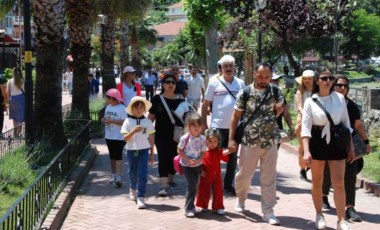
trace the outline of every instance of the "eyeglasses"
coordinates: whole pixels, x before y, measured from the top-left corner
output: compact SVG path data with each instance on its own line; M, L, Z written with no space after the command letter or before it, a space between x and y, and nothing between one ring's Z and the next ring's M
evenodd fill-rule
M172 80L174 81L170 80L166 80L168 81L164 81L164 83L169 84L176 84L176 81Z
M334 87L339 88L346 88L347 89L348 88L348 84L338 83L334 85L336 86Z
M333 76L323 76L325 77L320 77L321 80L326 82L327 81L329 80L331 82L335 80L335 77Z

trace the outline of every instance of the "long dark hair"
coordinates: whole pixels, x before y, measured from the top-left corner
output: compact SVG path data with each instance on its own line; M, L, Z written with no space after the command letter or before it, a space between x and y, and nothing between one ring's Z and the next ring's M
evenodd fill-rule
M168 78L172 78L177 84L177 81L173 74L170 73L170 72L166 72L165 71L164 76L162 80L162 85L163 83L164 85L164 83ZM163 94L164 92L165 91L163 85L162 86L161 89L161 93L159 94Z
M313 87L313 94L315 93L319 93L319 85L317 84L318 80L319 79L321 74L325 72L330 72L331 74L331 76L333 76L333 72L331 68L327 67L321 67L317 69L316 74L317 72L315 79ZM330 89L330 93L334 90L334 86L333 88L334 82L332 86Z
M349 87L350 89L349 84L350 86L349 80L345 75L341 74L336 74L335 76L335 80L333 85L334 89L339 79L342 79L346 81L347 83L347 94L343 96L347 97L348 91L349 93Z

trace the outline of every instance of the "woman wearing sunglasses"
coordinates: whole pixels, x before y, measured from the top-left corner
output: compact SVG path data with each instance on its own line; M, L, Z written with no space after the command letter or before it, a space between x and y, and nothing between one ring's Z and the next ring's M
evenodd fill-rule
M162 80L162 91L159 95L155 95L151 100L152 105L148 117L152 122L155 121L155 143L158 154L158 166L161 188L158 194L160 196L168 196L168 188L176 188L177 184L173 180L175 174L175 170L173 164L173 159L177 154L177 142L173 141L173 135L174 125L173 125L166 109L160 97L162 96L169 109L173 111L176 111L180 104L186 100L181 95L175 93L177 81L175 77L171 74L167 73L166 72ZM172 116L175 120L176 126L184 126L177 116L172 112Z
M347 110L346 102L343 95L333 91L333 84L335 79L330 69L324 68L318 72L315 86L313 90L313 94L311 98L306 99L302 119L302 128L301 135L303 139L304 153L304 159L306 164L311 168L312 178L312 188L311 192L314 205L316 212L316 218L315 225L316 229L326 229L326 222L322 212L322 187L325 163L327 163L331 171L331 180L334 191L334 200L338 217L337 226L337 230L347 230L351 228L345 220L345 204L346 200L345 196L344 177L346 161L352 162L354 158L353 145L351 141L351 147L349 151L338 151L335 146L330 129L331 125L324 111L318 105L315 100L319 101L322 105L330 114L335 125L341 123L352 131Z
M336 92L342 94L345 98L346 103L351 126L354 130L352 134L352 138L355 135L359 135L360 139L364 141L365 147L365 151L368 155L371 151L371 148L369 144L368 137L366 133L365 128L361 120L360 112L357 106L347 95L349 91L349 82L348 78L343 75L339 74L336 77L334 87ZM361 218L354 208L355 206L356 183L356 179L358 172L358 168L363 165L363 158L359 158L359 159L351 163L346 163L346 168L345 173L344 180L346 195L346 218L352 221L357 222L361 222ZM323 185L323 200L328 202L327 196L328 196L331 184L330 178L329 167L325 167L325 171Z

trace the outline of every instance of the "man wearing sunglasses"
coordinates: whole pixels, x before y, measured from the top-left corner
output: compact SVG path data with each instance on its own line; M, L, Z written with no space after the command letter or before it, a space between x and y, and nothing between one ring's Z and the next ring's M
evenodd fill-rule
M210 104L212 103L212 110L210 126L212 128L217 128L221 135L221 147L228 148L229 124L236 100L236 96L239 91L245 87L244 81L234 76L235 72L235 58L230 55L224 55L219 61L222 67L222 76L213 77L215 80L210 81L206 90L202 107L202 118L206 129L209 127L207 123L207 116ZM236 195L233 185L237 163L237 155L236 150L230 154L224 179L224 191L230 195Z
M171 74L174 76L177 82L176 88L175 91L176 94L180 94L185 98L187 98L188 92L188 85L184 79L181 79L179 78L180 74L180 69L178 65L172 65L170 69Z

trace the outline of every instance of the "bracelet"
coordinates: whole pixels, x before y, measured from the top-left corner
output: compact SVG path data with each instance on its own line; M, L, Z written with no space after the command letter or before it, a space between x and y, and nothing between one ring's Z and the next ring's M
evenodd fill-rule
M368 145L369 144L369 140L367 139L366 139L362 141L365 143L363 144Z

